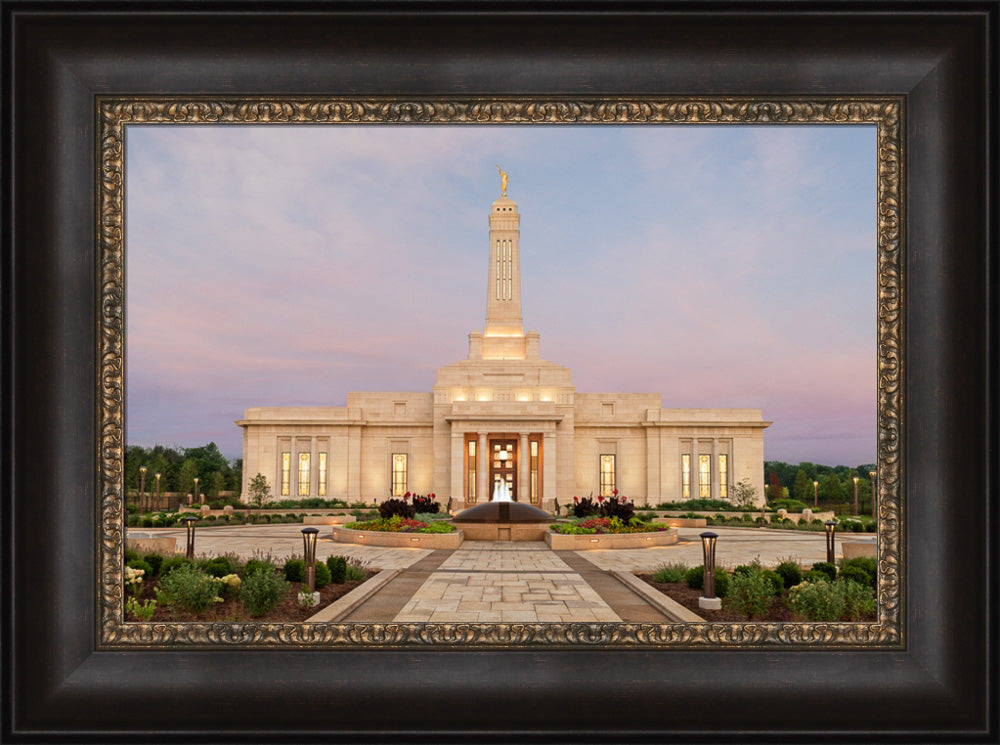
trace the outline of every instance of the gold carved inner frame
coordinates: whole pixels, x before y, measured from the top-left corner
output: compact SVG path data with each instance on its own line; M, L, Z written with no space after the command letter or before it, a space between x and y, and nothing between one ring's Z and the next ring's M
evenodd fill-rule
M904 142L903 97L802 98L670 97L630 98L545 98L541 97L409 99L382 97L334 98L247 98L109 97L97 99L99 184L97 209L99 402L100 449L96 457L100 488L98 496L98 644L105 648L176 646L227 647L249 646L347 648L456 647L731 648L902 648L905 569L901 563L904 532L901 464L903 356ZM878 540L877 621L871 622L827 623L460 623L158 623L125 621L123 577L125 518L123 494L124 412L124 137L127 124L277 124L318 125L359 124L619 125L684 124L875 125L877 132L877 500Z

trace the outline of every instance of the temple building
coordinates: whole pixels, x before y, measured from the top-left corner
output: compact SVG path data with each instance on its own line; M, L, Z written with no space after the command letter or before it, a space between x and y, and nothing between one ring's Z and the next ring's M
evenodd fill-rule
M736 484L749 482L758 503L763 503L763 430L769 426L758 409L663 409L657 393L584 393L574 389L569 368L541 359L539 332L523 330L520 276L520 218L517 204L507 196L505 172L502 195L490 207L486 314L484 330L469 333L467 358L441 368L431 392L350 392L342 407L250 407L236 424L243 428L243 495L246 500L250 480L258 473L265 475L276 499L318 497L371 502L406 493L431 494L456 509L490 500L502 483L512 498L552 511L556 501L565 506L575 496L619 493L641 505L695 498L733 499Z

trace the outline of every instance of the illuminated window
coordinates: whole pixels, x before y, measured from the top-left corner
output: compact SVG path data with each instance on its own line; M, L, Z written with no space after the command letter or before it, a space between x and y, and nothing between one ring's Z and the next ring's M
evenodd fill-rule
M281 496L289 496L290 492L290 452L282 452L281 457Z
M298 467L298 485L297 492L298 496L309 496L310 492L310 453L300 453Z
M394 453L392 456L392 471L391 475L392 483L392 496L403 496L407 490L407 455L404 453Z
M711 498L711 455L699 455L699 497L705 499Z
M540 442L533 438L530 442L530 470L529 487L530 491L529 498L532 503L536 503L540 502L540 490L539 486L540 464Z
M327 453L323 452L318 454L318 486L317 495L321 497L325 497L327 493Z
M512 293L512 240L498 240L496 242L496 283L495 296L497 300L510 300Z
M726 454L721 454L718 456L719 466L719 499L728 499L728 459Z
M689 454L684 454L681 456L682 460L682 499L686 500L691 498L691 458Z
M613 492L616 488L615 475L615 462L616 456L613 454L602 454L600 457L600 495L607 497L612 496Z
M467 441L467 478L466 501L476 501L477 465L477 442L474 438Z

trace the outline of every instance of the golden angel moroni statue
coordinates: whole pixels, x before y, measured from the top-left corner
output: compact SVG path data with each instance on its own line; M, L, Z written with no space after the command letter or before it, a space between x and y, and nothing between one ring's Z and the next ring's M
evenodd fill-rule
M501 169L499 165L495 164L501 177L502 191L502 197L507 197L507 190L509 179L507 172Z

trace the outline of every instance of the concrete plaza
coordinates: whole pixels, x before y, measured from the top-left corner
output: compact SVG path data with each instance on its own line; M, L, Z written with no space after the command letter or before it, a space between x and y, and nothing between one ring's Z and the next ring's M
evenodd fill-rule
M663 564L677 562L692 566L702 564L701 529L680 529L678 544L640 549L551 551L544 542L500 542L466 541L455 551L402 548L383 548L333 542L328 529L322 527L317 547L317 559L338 555L356 558L393 576L374 593L335 620L349 622L666 622L674 618L639 586L618 578L636 572L651 572ZM825 537L819 532L718 527L717 564L729 568L758 559L767 567L788 559L807 565L826 559ZM196 532L196 555L234 554L244 559L266 553L279 560L302 555L301 523L270 526L207 527ZM185 544L185 531L180 528L161 529L129 529L129 537L175 537L180 550ZM850 541L875 541L874 534L849 534Z

